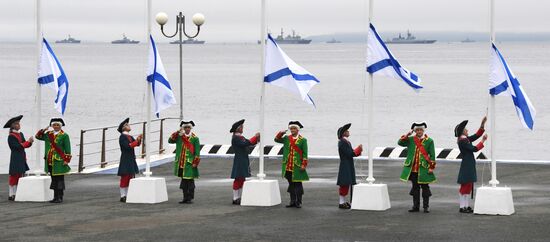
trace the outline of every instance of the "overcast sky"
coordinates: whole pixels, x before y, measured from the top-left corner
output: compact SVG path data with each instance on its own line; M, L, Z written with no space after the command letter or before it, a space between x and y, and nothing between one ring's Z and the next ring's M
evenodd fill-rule
M42 0L42 13L43 32L46 37L53 40L63 38L68 34L86 41L108 41L119 38L123 32L133 39L145 40L145 14L146 0ZM489 0L376 0L374 4L374 20L379 31L404 31L408 29L415 31L437 31L484 32L488 30L488 12ZM348 32L360 32L366 30L366 17L368 13L368 0L267 0L268 28L277 33L281 27L289 30L294 29L303 36ZM229 42L246 41L251 42L259 39L260 0L153 0L153 19L156 12L165 11L171 17L168 24L168 30L173 31L174 17L179 10L190 17L197 12L203 13L207 19L199 39L215 42ZM550 32L550 1L534 0L496 0L496 30L500 32ZM0 41L33 40L35 31L34 0L0 0ZM152 34L159 35L158 27L155 23ZM194 26L188 24L189 32L194 32Z

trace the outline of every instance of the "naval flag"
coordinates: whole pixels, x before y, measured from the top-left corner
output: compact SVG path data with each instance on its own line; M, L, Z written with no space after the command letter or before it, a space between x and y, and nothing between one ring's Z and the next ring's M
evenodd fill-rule
M532 130L534 125L534 119L537 112L516 77L511 70L498 49L493 42L491 53L491 67L489 85L489 93L494 96L501 95L511 96L516 109L517 114L523 126Z
M416 90L423 88L419 77L413 73L401 66L392 54L376 31L375 27L370 23L368 38L367 68L367 72L374 74L379 74L397 79L401 79L402 80L411 87Z
M63 115L65 112L68 95L69 83L66 75L58 59L54 53L52 49L44 37L43 40L40 57L40 61L38 71L38 83L42 86L46 86L52 89L56 92L56 98L54 102L55 109Z
M174 104L176 104L176 100L172 91L171 85L170 84L156 45L152 36L150 36L151 45L149 49L149 53L147 73L147 81L152 83L152 90L154 102L154 111L158 118L159 117L159 113Z
M291 59L286 54L277 44L269 33L266 48L266 58L264 78L264 82L281 87L299 95L302 100L315 106L313 100L308 94L312 87L320 82L320 81L309 72L297 64Z

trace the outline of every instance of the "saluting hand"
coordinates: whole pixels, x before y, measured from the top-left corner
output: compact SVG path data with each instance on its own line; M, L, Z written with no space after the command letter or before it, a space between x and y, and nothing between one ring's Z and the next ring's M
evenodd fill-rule
M404 135L407 136L407 137L412 135L413 131L414 130L410 130L407 134Z
M358 147L360 150L363 150L363 147L361 143Z
M34 138L32 135L30 138L29 136L28 142L32 143L31 144L34 142Z
M488 139L488 135L486 133L484 136L483 134L482 141L483 142L484 142Z
M137 141L140 142L141 142L141 141L143 137L143 136L141 133L139 136L138 134Z
M258 138L260 138L260 133L258 132L254 135Z

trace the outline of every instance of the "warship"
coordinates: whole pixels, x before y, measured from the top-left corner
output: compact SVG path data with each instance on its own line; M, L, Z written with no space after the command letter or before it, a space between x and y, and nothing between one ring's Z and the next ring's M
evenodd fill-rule
M67 39L59 40L58 39L55 43L72 44L80 44L81 42L81 40L77 40L77 39L71 37L71 34L70 36L69 34Z
M204 44L205 42L206 41L197 40L190 38L189 38L186 40L181 41L181 44ZM171 41L170 44L180 44L180 41L178 40L174 40L176 41Z
M402 36L400 32L399 36L390 40L389 39L384 42L387 44L432 44L436 42L436 40L418 39L416 39L415 35L414 37L410 31L407 31L407 36L405 37Z
M115 44L138 44L139 42L139 41L128 39L124 33L123 35L123 39L111 41L113 42L110 43Z

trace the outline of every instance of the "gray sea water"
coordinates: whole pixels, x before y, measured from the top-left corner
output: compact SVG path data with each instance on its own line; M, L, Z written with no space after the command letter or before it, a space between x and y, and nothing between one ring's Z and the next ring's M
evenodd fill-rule
M435 139L436 146L442 148L456 148L453 126L465 119L470 119L469 130L475 130L486 112L489 100L487 88L488 80L489 43L438 43L431 45L395 45L390 47L402 65L419 75L426 87L418 94L401 81L382 77L375 77L373 146L396 146L397 139L409 129L412 122L423 120L428 124L427 134ZM285 90L272 86L266 88L266 128L265 139L269 145L276 131L286 129L288 120L299 120L304 124L303 135L308 138L311 155L336 155L336 131L339 126L351 121L351 140L353 144L366 143L366 132L361 113L364 107L363 85L366 80L365 65L365 44L312 44L282 46L288 55L315 75L322 82L313 88L311 94L318 107L314 108ZM184 116L198 124L195 130L204 144L230 144L229 128L234 121L246 117L245 135L250 136L259 128L260 46L253 44L208 44L184 47ZM128 116L134 121L145 120L145 75L147 48L145 44L133 45L90 44L72 45L52 44L53 48L67 73L70 83L70 95L65 119L68 125L65 129L72 137L74 154L81 129L115 125ZM548 144L550 133L550 43L534 42L530 43L500 43L499 47L537 109L534 133L522 127L509 97L497 97L497 137L497 159L523 159L550 160ZM34 133L34 111L36 68L36 49L34 44L11 44L1 43L0 49L0 120L2 124L12 116L24 114L22 131L28 136ZM176 95L179 91L177 45L159 44L159 49ZM53 107L53 92L44 88L42 126L46 126L50 116L58 116ZM7 172L9 161L9 149L7 143L7 129L0 133L0 172ZM179 108L175 106L160 115L164 117L178 117ZM166 122L166 131L176 130L177 122ZM34 164L34 153L31 149L28 153L30 165ZM115 150L112 155L115 159L118 154ZM490 146L484 151L489 154Z

